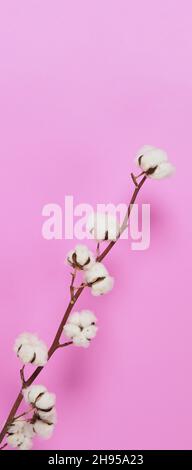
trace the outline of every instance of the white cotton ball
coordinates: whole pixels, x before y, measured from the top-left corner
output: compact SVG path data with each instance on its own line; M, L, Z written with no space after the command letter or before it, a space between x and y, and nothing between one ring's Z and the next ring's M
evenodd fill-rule
M56 399L55 394L45 391L40 397L35 400L35 408L36 406L37 410L39 409L45 411L50 411L53 407L55 404Z
M57 420L57 416L55 407L53 407L51 411L44 411L38 410L38 417L42 420L44 420L50 424L56 424Z
M79 312L75 312L71 314L68 320L68 322L74 325L80 326L80 314Z
M89 217L87 223L87 229L93 236L95 240L100 241L109 240L114 241L118 238L120 231L120 226L115 216L112 215L107 213L102 213L96 212L98 213L92 213Z
M32 448L33 444L32 440L29 437L25 436L24 437L23 442L20 444L19 449L20 450L30 450Z
M161 163L157 168L149 177L156 179L162 179L170 176L174 173L175 169L173 165L172 164L168 162L163 162L165 163Z
M85 328L86 327L90 326L92 323L96 323L97 321L97 319L95 315L91 311L87 310L82 310L80 314L80 321L81 327Z
M75 268L82 269L86 270L87 269L92 266L95 260L93 255L86 245L82 245L80 244L75 247L75 249L70 251L67 256L67 260L69 264Z
M64 333L73 340L74 345L78 346L87 347L88 347L91 339L92 338L96 335L97 328L95 324L97 320L94 314L89 310L84 310L81 312L76 312L72 314L64 328ZM74 323L78 322L78 326L75 324L69 322L74 321L76 322Z
M83 333L86 339L91 339L95 337L98 329L98 327L94 325L89 325L91 326L88 326L83 329Z
M64 333L67 337L72 339L75 336L79 334L80 334L81 330L80 330L79 326L76 325L72 323L67 322L69 323L66 323L66 324L63 329Z
M41 420L38 420L34 423L33 428L34 426L34 431L40 436L45 439L46 439L50 438L53 432L54 428L54 424L49 424Z
M34 436L34 434L33 425L29 422L25 422L24 425L23 432L25 436L30 437L30 438Z
M144 145L138 149L136 153L136 158L138 162L138 158L143 155L147 152L151 150L155 149L155 147L151 145L147 144L145 145Z
M139 155L137 151L137 162L141 169L145 172L150 171L148 170L153 169L157 166L163 162L167 161L167 156L166 152L158 148L154 147L145 151Z
M19 433L23 432L24 425L24 421L21 419L17 419L12 422L12 423L8 428L8 433L13 434Z
M91 286L91 291L94 296L97 296L102 295L112 290L114 283L114 278L107 276L106 278L100 281L98 281Z
M23 442L24 438L23 434L19 433L14 434L8 435L7 440L8 444L14 448L16 448L20 446Z
M29 403L34 404L38 396L39 396L43 393L47 391L46 387L42 385L32 385L28 387L24 389L23 390L23 395L25 399L26 402Z
M21 450L27 450L31 448L32 446L32 442L31 438L34 434L34 432L30 423L28 423L20 418L20 419L14 421L12 425L8 428L8 435L7 440L8 444L15 448L19 448Z
M22 333L16 340L14 346L14 350L19 358L21 359L24 364L31 363L38 366L43 366L47 362L48 356L48 349L45 343L42 341L35 335L28 333Z
M22 345L27 344L31 344L37 340L37 336L30 333L25 332L21 334L16 338L14 346L14 351L17 352L19 347Z
M46 345L41 341L39 341L39 342L35 347L34 349L35 353L35 359L33 363L38 366L43 366L47 363L48 357L48 350Z
M97 279L108 276L108 272L104 265L102 263L98 262L96 262L85 274L85 279L88 284L91 284L97 280Z
M34 347L29 344L22 344L17 354L18 356L24 364L31 363L33 363L36 357L35 350L34 352Z
M77 346L83 347L86 348L89 346L90 342L86 337L84 334L83 330L79 335L74 337L73 340L74 345Z

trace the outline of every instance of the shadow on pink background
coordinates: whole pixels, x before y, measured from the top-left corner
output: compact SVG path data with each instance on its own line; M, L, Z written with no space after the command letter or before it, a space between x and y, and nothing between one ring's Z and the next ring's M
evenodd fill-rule
M129 174L134 170L133 154L141 144L150 143L166 149L177 170L174 178L163 181L148 181L139 198L140 203L151 203L151 246L146 252L132 252L128 241L120 241L105 263L116 280L113 292L101 298L94 298L87 290L78 303L79 308L92 308L99 320L99 332L88 351L73 347L57 353L38 380L57 394L58 424L50 441L35 440L35 449L140 449L191 449L192 393L191 362L192 345L191 288L191 175L192 65L191 1L177 2L171 0L134 2L130 0L65 1L35 0L31 2L7 0L0 5L0 141L1 247L0 270L1 346L0 350L1 370L1 422L5 419L19 388L19 363L12 350L14 339L22 331L37 332L49 345L68 301L69 270L64 264L66 252L74 246L74 241L45 241L41 235L43 219L41 214L44 204L54 202L64 207L64 195L74 195L74 203L121 202L129 201L133 189Z

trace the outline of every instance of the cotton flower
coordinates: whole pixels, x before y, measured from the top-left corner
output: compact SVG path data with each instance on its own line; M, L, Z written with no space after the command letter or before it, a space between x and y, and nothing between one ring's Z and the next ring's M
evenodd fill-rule
M34 434L33 428L32 424L27 422L23 419L20 418L13 421L13 422L9 427L7 433L8 435L7 440L8 444L14 448L18 448L21 450L27 450L31 449L32 445L32 438Z
M43 438L46 439L50 438L53 432L55 426L56 420L56 411L54 407L50 412L46 412L38 411L38 412L35 417L35 421L33 425L34 432Z
M28 387L23 389L23 395L26 402L31 404L33 405L38 397L42 395L43 393L47 391L46 387L42 385L32 385Z
M103 264L99 262L96 262L85 274L85 279L88 285L91 289L93 295L96 296L102 295L112 290L114 283L114 279L110 276L109 275L107 270Z
M26 401L28 403L32 404L34 408L38 411L46 412L50 412L54 406L55 404L56 399L54 394L47 391L46 387L39 385L32 385L23 390L23 394Z
M114 241L118 238L120 231L120 227L119 223L116 218L116 217L107 213L101 213L97 212L99 213L92 213L89 217L87 223L87 229L93 236L95 240L100 241L109 240Z
M75 247L75 249L70 251L67 256L67 262L74 268L81 270L85 270L91 267L95 261L92 252L88 249L86 245L85 245L80 244Z
M91 311L87 310L82 310L84 311L72 313L68 320L68 321L64 327L64 332L67 337L73 340L73 343L77 346L88 347L90 343L91 339L92 339L96 336L97 328L96 324L97 320L95 316Z
M155 179L161 179L170 176L174 172L174 168L172 164L168 162L168 158L166 152L158 148L154 147L150 145L145 145L139 149L136 155L136 159L137 163L144 173L148 176Z
M52 434L54 429L54 425L52 424L47 423L41 420L37 419L34 424L33 426L35 433L39 435L40 436L45 439L49 439L50 438Z
M16 340L14 346L14 351L15 351L17 355L24 364L31 363L37 366L43 366L46 364L48 357L48 349L45 343L42 341L35 335L28 333L22 333Z

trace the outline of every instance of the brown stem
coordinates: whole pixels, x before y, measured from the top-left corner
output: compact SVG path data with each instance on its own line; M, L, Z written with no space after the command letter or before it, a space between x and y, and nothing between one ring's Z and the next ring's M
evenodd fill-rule
M25 365L21 368L20 372L20 376L22 384L23 387L25 384L25 378L24 373Z
M71 272L72 278L70 288L71 299L71 303L75 303L73 302L74 300L74 292L75 288L74 287L74 283L76 276L76 267L73 272L72 274Z
M86 285L82 285L76 292L73 296L73 300L70 300L64 315L59 326L48 352L48 361L56 350L61 347L60 342L60 338L62 334L64 325L65 325L72 310L74 305L82 293ZM22 388L13 405L6 421L0 434L0 443L1 443L6 434L7 428L12 422L19 407L23 399ZM118 239L127 227L127 225L132 208L137 196L147 177L144 176L134 191L130 202L128 208L126 215L121 227L120 232ZM43 369L43 366L37 367L30 377L24 383L23 387L27 387L31 385ZM103 260L117 242L118 240L110 242L107 246L97 259L99 262ZM72 344L69 342L64 344L67 345Z
M5 443L1 448L0 446L0 450L2 450L9 444Z
M73 344L73 341L68 341L70 342L61 343L59 344L59 348L62 348L67 346Z

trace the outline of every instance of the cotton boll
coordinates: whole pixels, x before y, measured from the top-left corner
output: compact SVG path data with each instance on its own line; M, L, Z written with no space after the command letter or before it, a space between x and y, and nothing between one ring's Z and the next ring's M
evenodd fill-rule
M47 363L48 357L48 350L46 346L43 342L38 342L40 343L36 345L34 349L35 353L35 357L36 356L33 363L38 366L43 366Z
M91 269L86 272L85 277L87 283L91 288L92 289L92 293L94 296L98 296L104 294L108 292L113 288L114 280L113 278L109 276L108 272L105 267L102 263L97 262Z
M144 172L152 171L154 168L163 162L167 161L167 153L162 150L157 148L153 148L149 150L140 155L137 160L140 167Z
M43 366L47 362L48 356L48 349L45 343L42 341L35 335L28 333L22 333L16 340L14 346L14 350L18 356L24 364L31 363L38 366Z
M136 160L138 164L138 161L139 157L143 155L147 152L151 150L155 149L155 147L151 145L145 144L147 145L143 145L141 148L140 147L136 153Z
M32 448L33 444L32 440L29 437L25 436L22 443L19 446L19 450L30 450Z
M44 411L38 410L38 418L47 422L50 424L56 424L57 420L57 416L55 407L53 407L51 411L47 412L48 411Z
M79 326L76 325L72 323L67 323L64 327L64 332L67 337L72 339L75 336L79 334L80 334L81 330L80 330Z
M11 426L9 426L8 431L8 435L7 440L8 444L15 448L19 448L21 450L27 450L31 448L32 446L32 441L31 439L34 434L33 428L32 424L27 422L24 419L20 418L19 419L15 419Z
M97 320L94 314L89 310L84 310L79 313L80 312L76 312L69 317L68 321L65 326L64 329L64 333L73 340L74 345L78 346L87 347L89 346L90 342L90 341L96 334L97 328L95 324ZM75 323L78 322L78 326L72 322L75 320Z
M79 270L83 269L85 270L91 267L95 261L92 252L88 249L86 245L80 245L80 244L76 246L74 250L72 250L68 253L67 260L70 265L74 268L81 269Z
M120 227L119 223L116 218L112 215L107 213L92 213L89 217L87 223L87 229L93 236L95 240L100 241L109 240L114 241L118 238L120 231Z
M25 436L32 438L34 435L33 425L29 422L25 422L24 424L24 428L23 432Z
M21 450L27 450L31 449L32 445L32 441L29 437L25 436L22 434L12 434L14 435L9 435L7 438L7 443L14 448L18 448Z
M88 338L88 340L94 338L96 335L98 329L97 326L93 325L89 325L91 326L88 326L83 329L83 333L87 340Z
M18 349L21 345L28 344L34 344L38 340L37 336L30 333L24 332L17 337L15 341L14 348L14 349L16 353Z
M107 293L112 290L114 283L114 278L108 276L104 279L96 282L97 283L92 284L91 289L92 294L95 296L103 295L103 294Z
M50 438L53 432L54 428L54 424L50 424L45 422L41 420L38 420L34 423L33 428L34 426L34 431L40 436L45 439L46 439Z
M24 364L31 363L33 363L35 361L36 355L34 349L34 347L29 344L23 344L25 345L21 345L19 350L17 354L18 356Z
M29 403L34 404L37 398L38 397L42 394L47 391L46 387L45 387L42 385L30 385L32 386L25 388L27 389L23 389L23 395L25 399L26 402Z
M85 274L85 279L87 283L91 285L94 282L98 280L96 279L102 278L108 276L108 272L104 265L102 263L98 262L96 262Z
M91 311L87 310L82 310L80 316L80 323L81 327L85 328L86 327L90 326L91 324L95 324L97 321L97 319L95 315Z
M55 394L45 391L41 396L37 397L37 398L35 401L35 406L37 410L39 409L45 411L50 411L53 407L55 404L56 399Z
M74 337L73 340L74 345L86 348L89 346L90 342L86 337L83 331L79 334L79 335Z
M80 326L80 316L79 312L75 312L71 314L68 320L68 322L69 322L74 325Z
M9 426L8 431L9 434L14 434L23 432L24 425L24 421L21 419L17 419L15 420L14 420L12 424Z
M149 175L151 178L156 179L160 179L165 178L170 176L174 173L175 169L173 165L172 164L168 162L163 162L165 163L161 163L156 169L153 174Z

